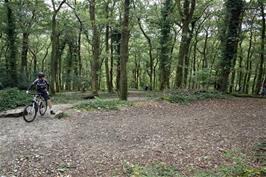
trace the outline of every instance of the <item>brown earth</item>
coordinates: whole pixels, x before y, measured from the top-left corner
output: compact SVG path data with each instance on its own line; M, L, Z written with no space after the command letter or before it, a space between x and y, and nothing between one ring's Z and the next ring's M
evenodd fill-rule
M0 176L43 177L70 176L74 177L101 176L125 176L122 172L122 164L126 162L146 164L161 161L175 166L182 172L188 175L191 168L213 168L223 163L223 151L236 148L248 153L259 139L266 137L266 99L232 98L234 99L195 102L187 106L151 101L141 101L134 106L116 111L102 112L90 112L86 113L69 110L69 117L61 119L55 119L48 116L43 118L39 117L32 123L25 123L22 118L0 119Z

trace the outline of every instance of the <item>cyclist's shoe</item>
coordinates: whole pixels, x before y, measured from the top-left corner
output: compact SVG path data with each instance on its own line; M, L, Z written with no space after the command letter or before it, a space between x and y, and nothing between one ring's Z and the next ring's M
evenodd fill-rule
M50 112L51 115L55 115L55 113L52 109Z

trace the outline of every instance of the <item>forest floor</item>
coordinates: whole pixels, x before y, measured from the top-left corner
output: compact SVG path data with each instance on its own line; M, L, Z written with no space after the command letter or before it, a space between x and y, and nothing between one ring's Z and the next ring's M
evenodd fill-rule
M0 118L0 175L7 176L29 177L33 176L44 177L69 176L74 177L101 176L126 176L123 172L123 163L150 164L156 162L162 162L173 165L181 172L190 176L190 169L210 169L218 166L225 161L223 153L228 150L236 148L248 153L261 138L266 138L266 100L250 98L229 98L231 99L219 100L197 101L187 105L171 104L163 101L139 100L134 106L121 108L120 110L83 112L71 109L67 110L69 116L61 119L53 119L49 115L43 118L39 117L32 123L25 123L22 118Z

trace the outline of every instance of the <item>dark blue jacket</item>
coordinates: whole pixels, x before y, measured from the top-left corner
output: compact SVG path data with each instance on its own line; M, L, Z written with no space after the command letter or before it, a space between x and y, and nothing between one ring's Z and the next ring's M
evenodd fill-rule
M31 90L35 85L37 92L41 93L46 92L49 90L49 84L47 80L43 79L36 79L31 85L28 90Z

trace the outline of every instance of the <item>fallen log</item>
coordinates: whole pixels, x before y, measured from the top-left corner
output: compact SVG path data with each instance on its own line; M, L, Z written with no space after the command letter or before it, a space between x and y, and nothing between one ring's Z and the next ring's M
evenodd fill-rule
M94 98L98 97L98 95L90 94L89 95L85 95L81 97L84 99L96 99Z
M23 113L24 108L15 108L17 109L8 110L0 113L0 118L8 118L13 117L14 118L16 117L20 117L24 114Z
M249 98L253 98L266 99L266 96L257 95L253 95L241 94L230 94L235 97Z

